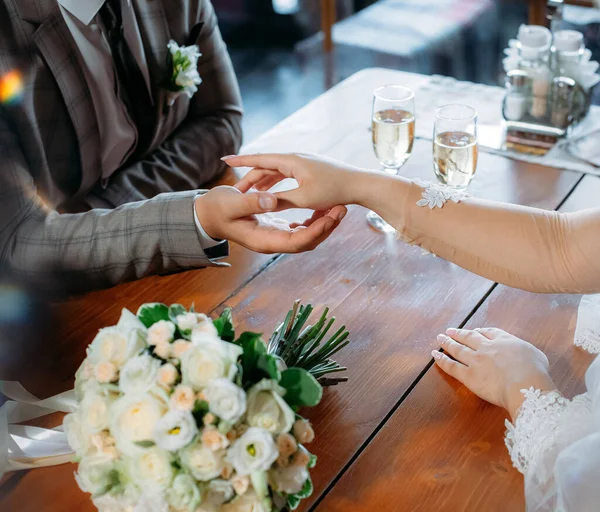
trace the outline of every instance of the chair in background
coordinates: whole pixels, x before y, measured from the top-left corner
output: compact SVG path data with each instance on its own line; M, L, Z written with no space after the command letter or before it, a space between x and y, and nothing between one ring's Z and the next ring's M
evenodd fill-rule
M322 9L322 32L303 41L297 45L297 52L305 58L319 54L323 49L328 55L334 50L332 61L339 79L343 79L356 71L365 67L378 66L430 74L439 73L450 75L459 79L486 82L495 81L499 63L489 57L497 54L500 44L496 2L492 0L381 0L335 24L332 18L331 5L335 0L320 0Z

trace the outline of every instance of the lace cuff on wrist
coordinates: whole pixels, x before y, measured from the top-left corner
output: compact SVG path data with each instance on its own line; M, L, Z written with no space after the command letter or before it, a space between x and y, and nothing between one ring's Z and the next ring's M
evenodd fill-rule
M506 419L505 424L507 428L505 442L515 468L524 474L536 457L554 445L559 423L559 419L570 401L566 399L557 391L543 392L532 387L527 390L522 390L525 398L514 425Z
M442 208L447 201L451 201L458 203L470 197L464 190L458 190L438 183L426 182L416 179L413 182L423 188L422 197L416 204L423 207L428 207L431 209L437 208Z

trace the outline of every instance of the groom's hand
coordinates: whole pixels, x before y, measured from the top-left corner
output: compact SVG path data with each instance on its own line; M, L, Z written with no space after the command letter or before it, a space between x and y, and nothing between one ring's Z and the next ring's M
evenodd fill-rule
M291 227L287 221L276 218L268 212L279 211L277 198L273 194L264 192L245 194L233 187L223 186L218 187L199 197L195 203L196 212L201 225L208 235L216 239L228 239L256 252L269 254L274 253L297 253L312 250L327 238L340 223L347 211L344 206L337 206L329 210L316 211L312 218L299 226L295 224Z

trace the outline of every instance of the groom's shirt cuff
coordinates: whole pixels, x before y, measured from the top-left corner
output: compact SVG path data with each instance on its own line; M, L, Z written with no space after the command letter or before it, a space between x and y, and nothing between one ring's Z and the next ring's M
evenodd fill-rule
M194 203L194 218L202 248L208 258L212 261L216 261L229 256L229 245L227 240L217 240L208 235L202 226L196 212L195 201L200 196L196 196Z

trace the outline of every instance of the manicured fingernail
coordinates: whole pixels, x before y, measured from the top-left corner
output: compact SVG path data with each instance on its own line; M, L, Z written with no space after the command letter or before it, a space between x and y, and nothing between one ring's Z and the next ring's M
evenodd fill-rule
M439 334L437 337L437 340L443 344L444 343L448 340L448 336L447 336L443 334Z
M454 328L450 328L446 330L446 334L449 336L453 336L457 334L458 332L458 330Z
M342 221L343 219L346 215L347 211L345 210L339 213L341 214L338 214L338 221Z
M433 350L431 353L432 357L436 360L440 360L442 357L442 353L436 350Z
M236 156L237 155L226 155L228 156L224 156L220 159L223 161L227 161L227 160L232 158Z
M259 198L259 204L262 209L266 211L269 211L274 209L276 205L276 201L275 197L269 194L261 194Z

